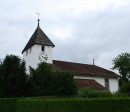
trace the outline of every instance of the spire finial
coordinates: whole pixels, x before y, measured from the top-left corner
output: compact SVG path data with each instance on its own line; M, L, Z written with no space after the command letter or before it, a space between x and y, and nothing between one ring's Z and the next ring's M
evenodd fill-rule
M36 13L38 16L38 27L39 25L39 21L40 21L39 17L40 13L36 12Z
M93 61L93 65L95 65L94 62L94 58Z

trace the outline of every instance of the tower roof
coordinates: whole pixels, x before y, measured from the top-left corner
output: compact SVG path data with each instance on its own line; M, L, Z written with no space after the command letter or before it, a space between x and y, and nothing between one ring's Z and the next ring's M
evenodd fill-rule
M55 46L52 42L42 30L39 25L39 18L38 20L38 25L35 31L26 45L22 52L22 53L28 49L35 44L42 45L50 46L55 47Z

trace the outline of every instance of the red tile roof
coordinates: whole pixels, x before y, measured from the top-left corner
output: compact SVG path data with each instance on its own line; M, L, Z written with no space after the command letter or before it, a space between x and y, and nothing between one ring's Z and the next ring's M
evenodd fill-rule
M101 77L114 78L118 78L119 76L115 73L109 70L107 70L98 66L94 65L83 64L71 62L67 62L63 61L53 60L53 64L55 69L58 70L67 71L75 73L75 75L80 76L86 76L97 77Z
M91 79L75 79L77 83L80 88L87 88L87 87L99 90L107 90L107 88L106 88L100 84L96 81Z

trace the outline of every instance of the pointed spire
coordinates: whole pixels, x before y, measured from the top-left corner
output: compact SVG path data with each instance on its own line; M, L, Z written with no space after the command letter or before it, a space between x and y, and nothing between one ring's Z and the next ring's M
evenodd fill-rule
M36 44L41 45L43 45L55 47L55 46L52 42L42 30L39 26L39 21L40 21L38 17L38 25L35 31L26 45L22 52L22 53L27 50L32 46Z
M38 18L38 28L39 26L39 22L40 20Z

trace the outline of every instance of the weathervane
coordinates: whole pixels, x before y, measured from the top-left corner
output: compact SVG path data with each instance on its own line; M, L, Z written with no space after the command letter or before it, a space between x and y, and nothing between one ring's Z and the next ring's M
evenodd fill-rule
M38 16L38 27L39 25L39 20L40 22L39 17L40 13L36 12L36 13Z
M36 12L36 14L38 15L38 19L39 21L39 17L40 13Z

